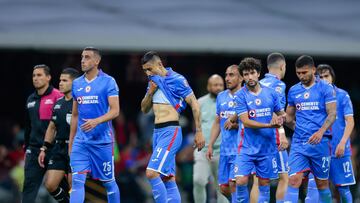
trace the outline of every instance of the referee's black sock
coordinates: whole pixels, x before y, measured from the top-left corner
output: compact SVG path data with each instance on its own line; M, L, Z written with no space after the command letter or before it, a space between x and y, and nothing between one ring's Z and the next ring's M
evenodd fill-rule
M65 191L60 187L58 187L55 191L50 193L54 198L54 199L60 203L69 203L69 196L67 192Z

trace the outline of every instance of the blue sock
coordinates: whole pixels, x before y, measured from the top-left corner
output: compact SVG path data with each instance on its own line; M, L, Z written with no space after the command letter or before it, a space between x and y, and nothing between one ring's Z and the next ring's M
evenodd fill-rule
M84 187L86 179L86 174L79 174L77 173L72 175L72 187L70 195L70 202L73 203L83 203L85 198L85 187Z
M166 203L167 201L167 192L164 184L160 177L156 177L158 178L149 179L150 185L151 183L152 189L153 197L156 203Z
M319 191L318 193L316 182L314 177L311 173L309 176L309 178L307 191L307 195L305 199L305 203L308 203L319 202Z
M329 188L325 188L327 189L318 189L319 195L319 202L322 203L330 203L332 202L332 198L331 193Z
M116 184L115 180L111 180L113 181L103 182L103 185L106 189L107 193L107 198L109 203L120 203L120 192L117 183Z
M270 200L270 186L268 185L266 186L259 186L259 197L258 202L261 203L268 203Z
M180 203L181 201L181 197L177 186L175 181L166 181L168 182L164 182L165 188L166 186L167 196L167 202L170 203Z
M295 188L291 186L288 186L288 187L284 200L284 202L288 202L297 203L299 198L299 188Z
M337 188L340 194L341 203L349 203L353 202L352 195L350 191L349 186L341 186L337 187Z
M249 194L247 185L237 185L236 188L236 202L241 203L248 203L249 201Z
M236 199L236 191L232 193L231 194L231 203L236 203L237 202Z

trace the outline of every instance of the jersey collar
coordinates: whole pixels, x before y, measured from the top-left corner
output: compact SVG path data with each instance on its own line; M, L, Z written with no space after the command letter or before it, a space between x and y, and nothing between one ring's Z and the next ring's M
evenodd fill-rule
M281 79L277 76L271 73L267 73L266 72L265 77L272 77L278 79L279 80Z

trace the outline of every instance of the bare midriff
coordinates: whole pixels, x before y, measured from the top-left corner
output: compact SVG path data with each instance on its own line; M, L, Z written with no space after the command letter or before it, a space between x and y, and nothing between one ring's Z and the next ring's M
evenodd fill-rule
M177 121L179 120L179 116L178 112L174 109L174 107L168 104L159 104L153 103L153 109L155 117L155 124L166 123L164 122L173 121Z

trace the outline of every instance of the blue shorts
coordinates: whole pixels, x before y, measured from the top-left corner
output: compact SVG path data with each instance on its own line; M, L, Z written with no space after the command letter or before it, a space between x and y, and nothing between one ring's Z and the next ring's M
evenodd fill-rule
M236 159L236 155L220 155L219 161L218 172L218 181L219 185L228 184L229 182L230 181L235 179L234 168Z
M70 164L73 174L80 173L89 173L92 177L92 178L104 181L114 180L114 164L113 147L113 143L95 144L91 144L84 142L74 140L70 157Z
M331 158L330 171L330 179L334 185L338 186L342 186L353 185L356 183L353 170L351 158L350 156L346 156L339 158L333 157Z
M276 162L278 170L278 173L288 173L289 169L288 162L288 152L285 150L281 151L278 151L278 153L276 153Z
M244 176L248 176L252 174L255 171L257 177L261 178L262 179L277 179L278 177L278 171L276 161L275 154L266 155L262 156L253 156L245 154L241 154L236 157L236 163L234 169L235 177L240 176L240 177Z
M169 177L171 176L175 176L175 159L176 153L179 149L182 143L182 134L181 127L177 126L170 126L161 128L154 129L153 138L153 152L148 165L146 169L158 172L162 175Z
M306 143L292 143L289 158L289 167L290 169L289 174L290 176L307 171L311 171L317 179L327 180L329 176L330 164L331 159L330 154L330 148L328 140L322 140L319 144L313 145Z

